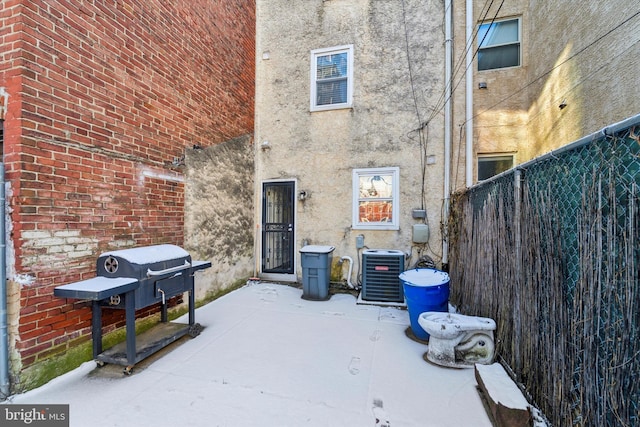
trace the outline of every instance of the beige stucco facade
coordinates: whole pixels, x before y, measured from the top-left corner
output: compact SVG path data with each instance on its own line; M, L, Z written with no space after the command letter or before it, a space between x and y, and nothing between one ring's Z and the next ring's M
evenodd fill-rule
M475 31L481 22L518 18L520 23L521 61L519 66L478 72L477 57L473 63L472 104L474 183L477 177L477 156L485 154L514 154L515 164L520 164L640 112L640 87L637 83L640 79L640 29L637 2L630 0L617 0L602 2L576 0L564 1L517 0L509 2L496 3L487 11L484 2L473 1L473 22ZM452 151L461 153L460 163L464 163L466 122L465 105L467 101L464 84L460 84L454 94L454 133L461 132L462 138L454 138L454 144L462 143ZM466 33L465 24L466 2L454 2L454 61L464 61ZM458 174L458 188L465 179L462 169L454 169ZM477 38L472 46L475 51L478 44ZM453 81L462 79L462 71Z
M429 118L443 92L443 6L441 2L413 0L402 2L363 0L335 1L311 0L300 2L285 0L258 0L257 4L255 162L255 187L257 263L262 259L263 184L270 181L294 182L295 188L293 235L295 252L294 273L280 278L300 281L301 275L299 249L306 244L335 246L333 280L346 279L347 266L336 272L336 261L345 255L358 262L359 252L356 246L356 236L363 235L365 248L379 248L399 250L410 256L408 263L425 254L439 262L441 257L440 227L443 198L443 121L441 112ZM397 229L385 230L354 229L352 221L353 194L352 171L359 168L382 168L399 167L399 219ZM311 50L351 45L353 49L353 102L350 108L310 112L311 68ZM416 245L412 241L412 225L426 222L430 230L429 243ZM426 219L413 219L412 209L423 208L427 211ZM357 264L351 278L355 283Z
M555 2L553 10L543 1L531 1L530 9L531 23L529 30L531 59L527 81L532 83L529 87L528 131L530 144L522 151L530 158L600 130L604 127L640 113L640 11L637 0L617 0L602 2L572 0ZM566 102L566 108L558 108L562 102ZM545 28L545 31L535 31L535 28Z
M363 235L365 248L398 249L409 255L408 265L420 255L428 255L438 262L442 260L441 224L444 211L445 127L451 129L450 186L452 191L477 181L478 157L510 155L518 165L640 112L639 33L637 4L630 0L606 2L517 0L487 4L476 1L452 1L452 76L445 76L445 1L410 0L395 2L364 0L313 0L302 2L272 0L257 2L255 164L256 271L261 272L263 224L263 183L276 180L295 184L293 239L296 254L294 280L300 275L299 249L306 244L335 245L334 257L350 256L357 262L361 253L355 245L357 235ZM392 230L362 230L354 228L352 174L353 169L395 167L400 169L399 226ZM347 108L313 112L310 105L312 50L344 46L353 48L353 103ZM482 22L518 19L520 57L518 66L478 71L476 30ZM465 60L468 39L466 5L473 6L471 83L468 87ZM413 244L412 225L425 222L431 233L427 244ZM445 83L450 77L452 90L452 122L445 123ZM412 217L412 209L423 208L428 212L424 220ZM471 115L466 112L466 104L473 105Z

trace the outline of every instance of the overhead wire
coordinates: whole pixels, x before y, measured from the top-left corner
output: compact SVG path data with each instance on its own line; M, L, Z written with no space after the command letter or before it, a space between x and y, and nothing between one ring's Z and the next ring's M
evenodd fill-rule
M473 48L479 32L479 27L475 27L471 40L466 40L465 44L465 48L461 55L458 57L457 64L454 68L452 74L448 79L447 85L452 88L450 98L463 80L464 82L464 73L454 86L453 83L461 68L465 63L464 59L466 56L469 50ZM439 98L436 102L435 107L432 108L432 112L427 121L428 122L441 112L448 99L445 85L445 90L443 90ZM486 0L480 12L482 16L481 22L485 22L495 0ZM491 26L495 22L498 14L504 3L504 0L502 1L496 12L490 22ZM475 48L473 55L473 59L476 57L479 48ZM485 38L477 45L479 46ZM467 67L463 69L466 71Z
M634 42L617 54L613 56L608 58L608 60L588 74L585 75L580 79L574 82L574 84L561 95L556 97L558 99L564 99L568 94L574 90L583 83L591 78L603 69L610 65L612 60L626 54L637 45L640 43L640 38ZM542 113L542 109L535 114L528 117L529 123L531 121ZM498 125L494 127L504 127L508 125Z
M556 69L578 56L635 18L640 15L640 11L637 11L603 34L564 60L504 98L484 110L473 115L470 119L474 119L502 104L531 86L554 71ZM462 59L474 45L478 35L479 29L479 25L474 31L471 40L467 40L464 50L458 59L450 80L448 84L452 86L451 95L452 98L458 87L464 79L464 74L458 79L455 85L452 85L458 75L464 63ZM431 114L425 123L427 123L440 113L444 107L446 98L446 91L444 90L432 110ZM457 164L459 165L462 157L460 152L461 148L461 143L464 132L464 126L470 118L465 118L465 121L460 124L460 139L458 145L458 157ZM492 0L485 9L489 0L487 0L481 10L482 17L480 22L485 22L488 14L495 0ZM490 26L494 23L501 8L504 3L503 0L491 20ZM483 38L474 50L473 59L477 56ZM575 87L591 76L593 72L576 82ZM458 174L456 174L454 182L454 188L457 188L458 178ZM624 50L626 51L639 42L635 42L628 48ZM585 8L585 2L580 5ZM463 71L468 71L466 66ZM620 56L624 52L615 56Z
M474 115L473 119L493 109L504 102L512 98L535 83L547 76L560 67L584 52L591 47L636 17L640 15L640 10L639 10L605 33L595 39L591 42L568 57L563 61L555 65L525 85L508 96L504 98L482 111Z
M428 139L427 141L421 127L422 120L418 104L413 74L413 70L410 52L410 47L408 29L407 24L405 0L402 0L401 5L402 5L403 23L405 39L405 46L407 58L410 84L415 112L419 124L418 135L420 150L421 173L422 177L421 194L421 208L424 208L426 195L425 193L426 169L426 152Z
M418 103L418 97L416 91L415 79L414 79L408 28L407 21L407 16L405 0L402 0L402 14L405 42L405 46L408 65L409 77L414 107L416 116L418 123L417 133L419 149L420 149L421 195L420 197L421 209L425 210L425 223L429 228L429 217L425 207L426 205L426 192L427 158L428 153L427 149L429 140L428 130L428 126L423 125L423 121ZM433 253L435 253L429 246L428 241L426 247ZM408 135L409 139L412 137Z
M520 93L568 62L584 52L612 33L620 28L636 17L640 16L640 10L639 10L597 38L562 61L532 80L524 86L482 111L474 115L472 118L475 118L489 111ZM579 80L578 83L582 82L586 77Z
M405 0L401 0L403 21L405 40L405 45L408 64L409 77L416 117L418 121L418 127L412 132L417 132L420 151L421 185L421 209L425 209L426 203L426 175L428 135L428 127L430 122L442 109L448 99L446 91L443 91L441 95L427 120L423 122L418 103L413 72L413 68L411 59L409 38ZM481 10L483 16L482 20L485 21L495 1L496 0L486 0ZM465 50L462 57L466 56L467 52L474 47L475 42L480 28L476 28L471 39L465 46ZM490 25L493 25L505 1L502 0L491 20ZM459 71L463 61L459 61L448 83L451 84L455 76ZM451 94L453 93L463 79L462 77L453 88ZM429 219L427 214L425 217L425 223L429 226ZM477 47L473 54L473 59L477 55L478 49Z

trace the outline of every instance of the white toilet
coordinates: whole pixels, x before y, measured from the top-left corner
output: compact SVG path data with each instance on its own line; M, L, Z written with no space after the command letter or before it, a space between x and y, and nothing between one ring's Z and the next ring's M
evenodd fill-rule
M475 363L486 364L492 363L495 352L494 335L493 331L497 328L494 319L451 313L430 311L421 313L418 318L418 323L429 335L428 350L426 354L427 359L433 363L443 366L461 368L473 367Z

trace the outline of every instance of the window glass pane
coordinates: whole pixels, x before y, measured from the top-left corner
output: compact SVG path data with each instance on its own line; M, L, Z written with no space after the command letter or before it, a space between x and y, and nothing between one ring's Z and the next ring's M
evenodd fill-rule
M395 167L383 168L353 169L353 184L352 226L355 229L399 230L398 220L399 216L399 168Z
M310 74L311 79L310 86L310 111L322 111L334 109L349 108L352 102L353 74L353 45L347 45L331 48L316 49L311 51Z
M359 201L359 207L358 222L362 223L385 222L392 222L393 220L392 214L393 210L392 208L393 204L392 201Z
M509 169L513 167L513 156L501 156L499 157L492 157L478 158L478 181L484 180L496 175Z
M495 45L519 42L518 27L518 20L511 20L507 21L495 22L493 24L487 23L480 26L478 34L478 39L481 48Z
M317 94L316 105L322 105L346 103L347 101L347 82L346 78L341 80L324 82L319 80L317 83Z
M393 198L393 176L389 174L390 175L381 175L359 176L359 186L360 198L366 198L370 199L381 198Z
M482 49L478 51L478 69L479 71L492 69L519 66L520 51L520 47L518 43L513 45L509 45Z
M320 56L317 59L317 79L320 80L330 78L338 78L347 76L347 53L343 51L343 53Z

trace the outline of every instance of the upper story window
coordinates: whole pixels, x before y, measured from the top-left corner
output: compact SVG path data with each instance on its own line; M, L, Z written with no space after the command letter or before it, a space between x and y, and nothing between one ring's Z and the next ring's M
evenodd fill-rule
M310 105L311 111L317 111L344 108L350 108L352 104L353 70L353 46L351 45L322 49L311 50L311 101Z
M510 154L497 155L489 154L482 155L478 154L478 170L477 168L478 181L484 180L510 169L514 166L514 155Z
M394 166L389 168L353 169L353 210L352 229L370 229L393 230L399 229L399 168Z
M478 33L478 41L480 44L478 50L478 71L520 66L520 19L513 19L481 24Z

